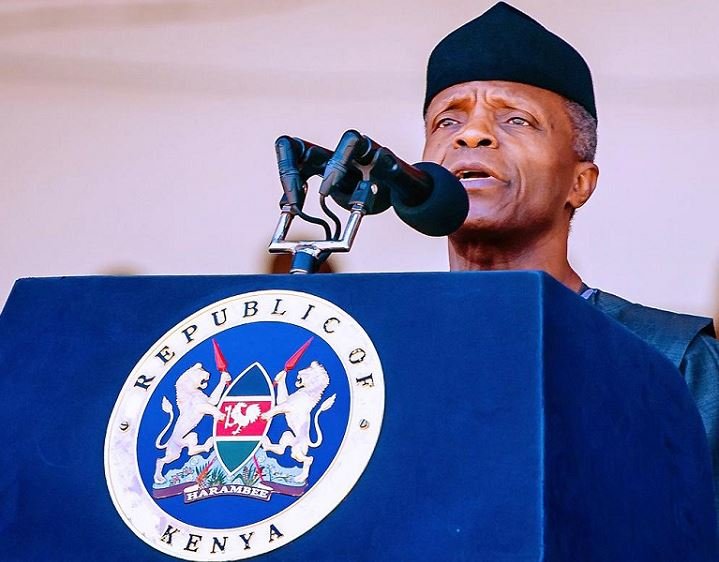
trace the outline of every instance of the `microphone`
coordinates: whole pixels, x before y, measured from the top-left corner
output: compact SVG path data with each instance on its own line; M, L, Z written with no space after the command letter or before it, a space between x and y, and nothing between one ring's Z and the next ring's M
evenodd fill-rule
M280 179L287 205L303 207L306 191L306 183L309 178L322 172L332 153L327 149L299 138L282 135L275 142L275 148Z
M349 202L337 196L338 190L331 184L343 180L352 160L357 166L370 168L370 178L379 187L378 200L389 199L400 219L419 232L431 236L446 236L454 232L465 222L469 209L468 195L461 183L451 172L439 165L431 162L421 162L412 166L401 160L388 149L379 145L371 139L353 130L349 130L343 136L327 166L323 186L332 195L336 202L345 208L350 208Z
M355 130L350 129L343 134L323 173L323 180L319 189L321 195L330 195L336 203L347 210L351 210L354 204L362 198L356 196L355 190L358 183L366 177L362 170L369 171L373 155L368 153L373 142ZM365 208L365 213L370 215L384 212L392 205L389 191L378 186L378 190L375 194L372 204ZM346 180L351 177L356 178L349 182Z
M327 176L326 168L333 154L330 150L297 137L282 135L275 142L275 148L281 185L285 194L286 203L290 205L297 205L302 208L306 191L306 182L314 175ZM351 166L342 177L336 178L335 185L338 192L344 194L349 198L362 178L361 172ZM323 192L320 186L320 195L327 195ZM321 185L325 185L326 181L324 179Z
M392 204L396 213L403 222L423 234L435 237L448 236L460 228L466 219L469 211L469 201L468 196L462 184L450 171L438 164L431 162L420 162L411 166L387 151L392 157L385 156L381 159L392 162L387 171L388 178L383 181L390 186Z

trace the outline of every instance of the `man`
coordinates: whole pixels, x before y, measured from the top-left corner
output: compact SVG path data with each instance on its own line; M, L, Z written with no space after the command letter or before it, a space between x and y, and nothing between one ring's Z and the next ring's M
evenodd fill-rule
M624 325L668 357L681 371L694 397L705 426L714 468L715 503L719 512L719 348L710 319L670 313L633 304L608 293L588 288L567 261L567 247L571 220L576 210L586 203L596 187L599 171L595 163L597 114L590 71L580 54L570 45L515 8L501 2L479 17L451 33L438 44L429 58L425 104L426 140L423 159L440 163L458 176L469 194L470 208L466 222L449 240L449 257L451 270L543 270Z

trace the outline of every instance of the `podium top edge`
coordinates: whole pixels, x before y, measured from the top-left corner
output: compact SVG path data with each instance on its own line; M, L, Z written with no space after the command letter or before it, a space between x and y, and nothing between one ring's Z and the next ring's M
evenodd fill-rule
M54 282L88 280L95 281L105 279L147 279L151 280L196 278L201 279L242 279L254 277L290 278L326 278L349 277L356 278L417 276L502 276L549 279L557 283L550 275L543 271L537 270L503 270L499 271L434 271L382 272L345 272L304 275L298 274L278 273L199 274L195 273L183 274L163 274L111 275L103 274L31 276L16 278L12 288L19 284L25 284L29 282Z
M22 277L15 281L4 303L0 303L0 317L6 312L7 306L22 294L32 292L83 287L88 289L104 283L115 288L132 291L144 284L155 285L174 282L185 285L189 283L212 284L241 284L246 285L255 281L287 288L304 285L309 289L323 285L327 285L327 281L343 279L359 283L388 282L396 284L403 278L414 283L420 282L424 279L431 284L450 282L455 286L458 282L468 286L478 287L487 282L494 284L501 283L531 285L540 290L553 286L566 288L545 272L539 271L484 271L440 272L436 271L414 272L380 272L326 273L309 275L252 273L234 274L209 274L77 275L42 276ZM467 283L468 278L473 280Z

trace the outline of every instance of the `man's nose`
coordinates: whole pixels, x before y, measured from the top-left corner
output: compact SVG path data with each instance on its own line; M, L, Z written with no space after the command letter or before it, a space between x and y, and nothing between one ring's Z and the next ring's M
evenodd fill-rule
M490 128L483 122L476 120L467 123L457 134L454 139L454 144L455 148L477 148L482 147L497 148L498 144L496 137Z

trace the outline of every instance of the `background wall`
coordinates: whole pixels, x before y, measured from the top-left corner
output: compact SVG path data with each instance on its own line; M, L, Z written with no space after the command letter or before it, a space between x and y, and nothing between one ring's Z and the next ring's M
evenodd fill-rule
M241 273L265 269L265 249L277 218L280 192L273 149L274 138L287 132L333 148L343 131L352 127L372 136L409 161L420 160L422 141L421 111L425 65L430 50L446 33L479 14L493 2L458 0L450 3L426 0L344 2L324 0L161 0L3 1L0 12L0 304L17 277L117 272L162 273ZM640 0L595 2L515 0L516 4L572 43L585 55L594 72L600 118L600 188L575 220L571 252L574 265L588 283L653 306L708 315L719 311L719 190L716 180L719 80L718 48L719 4L710 0L687 3ZM334 262L341 271L446 270L445 242L413 233L390 212L366 221L352 253Z

